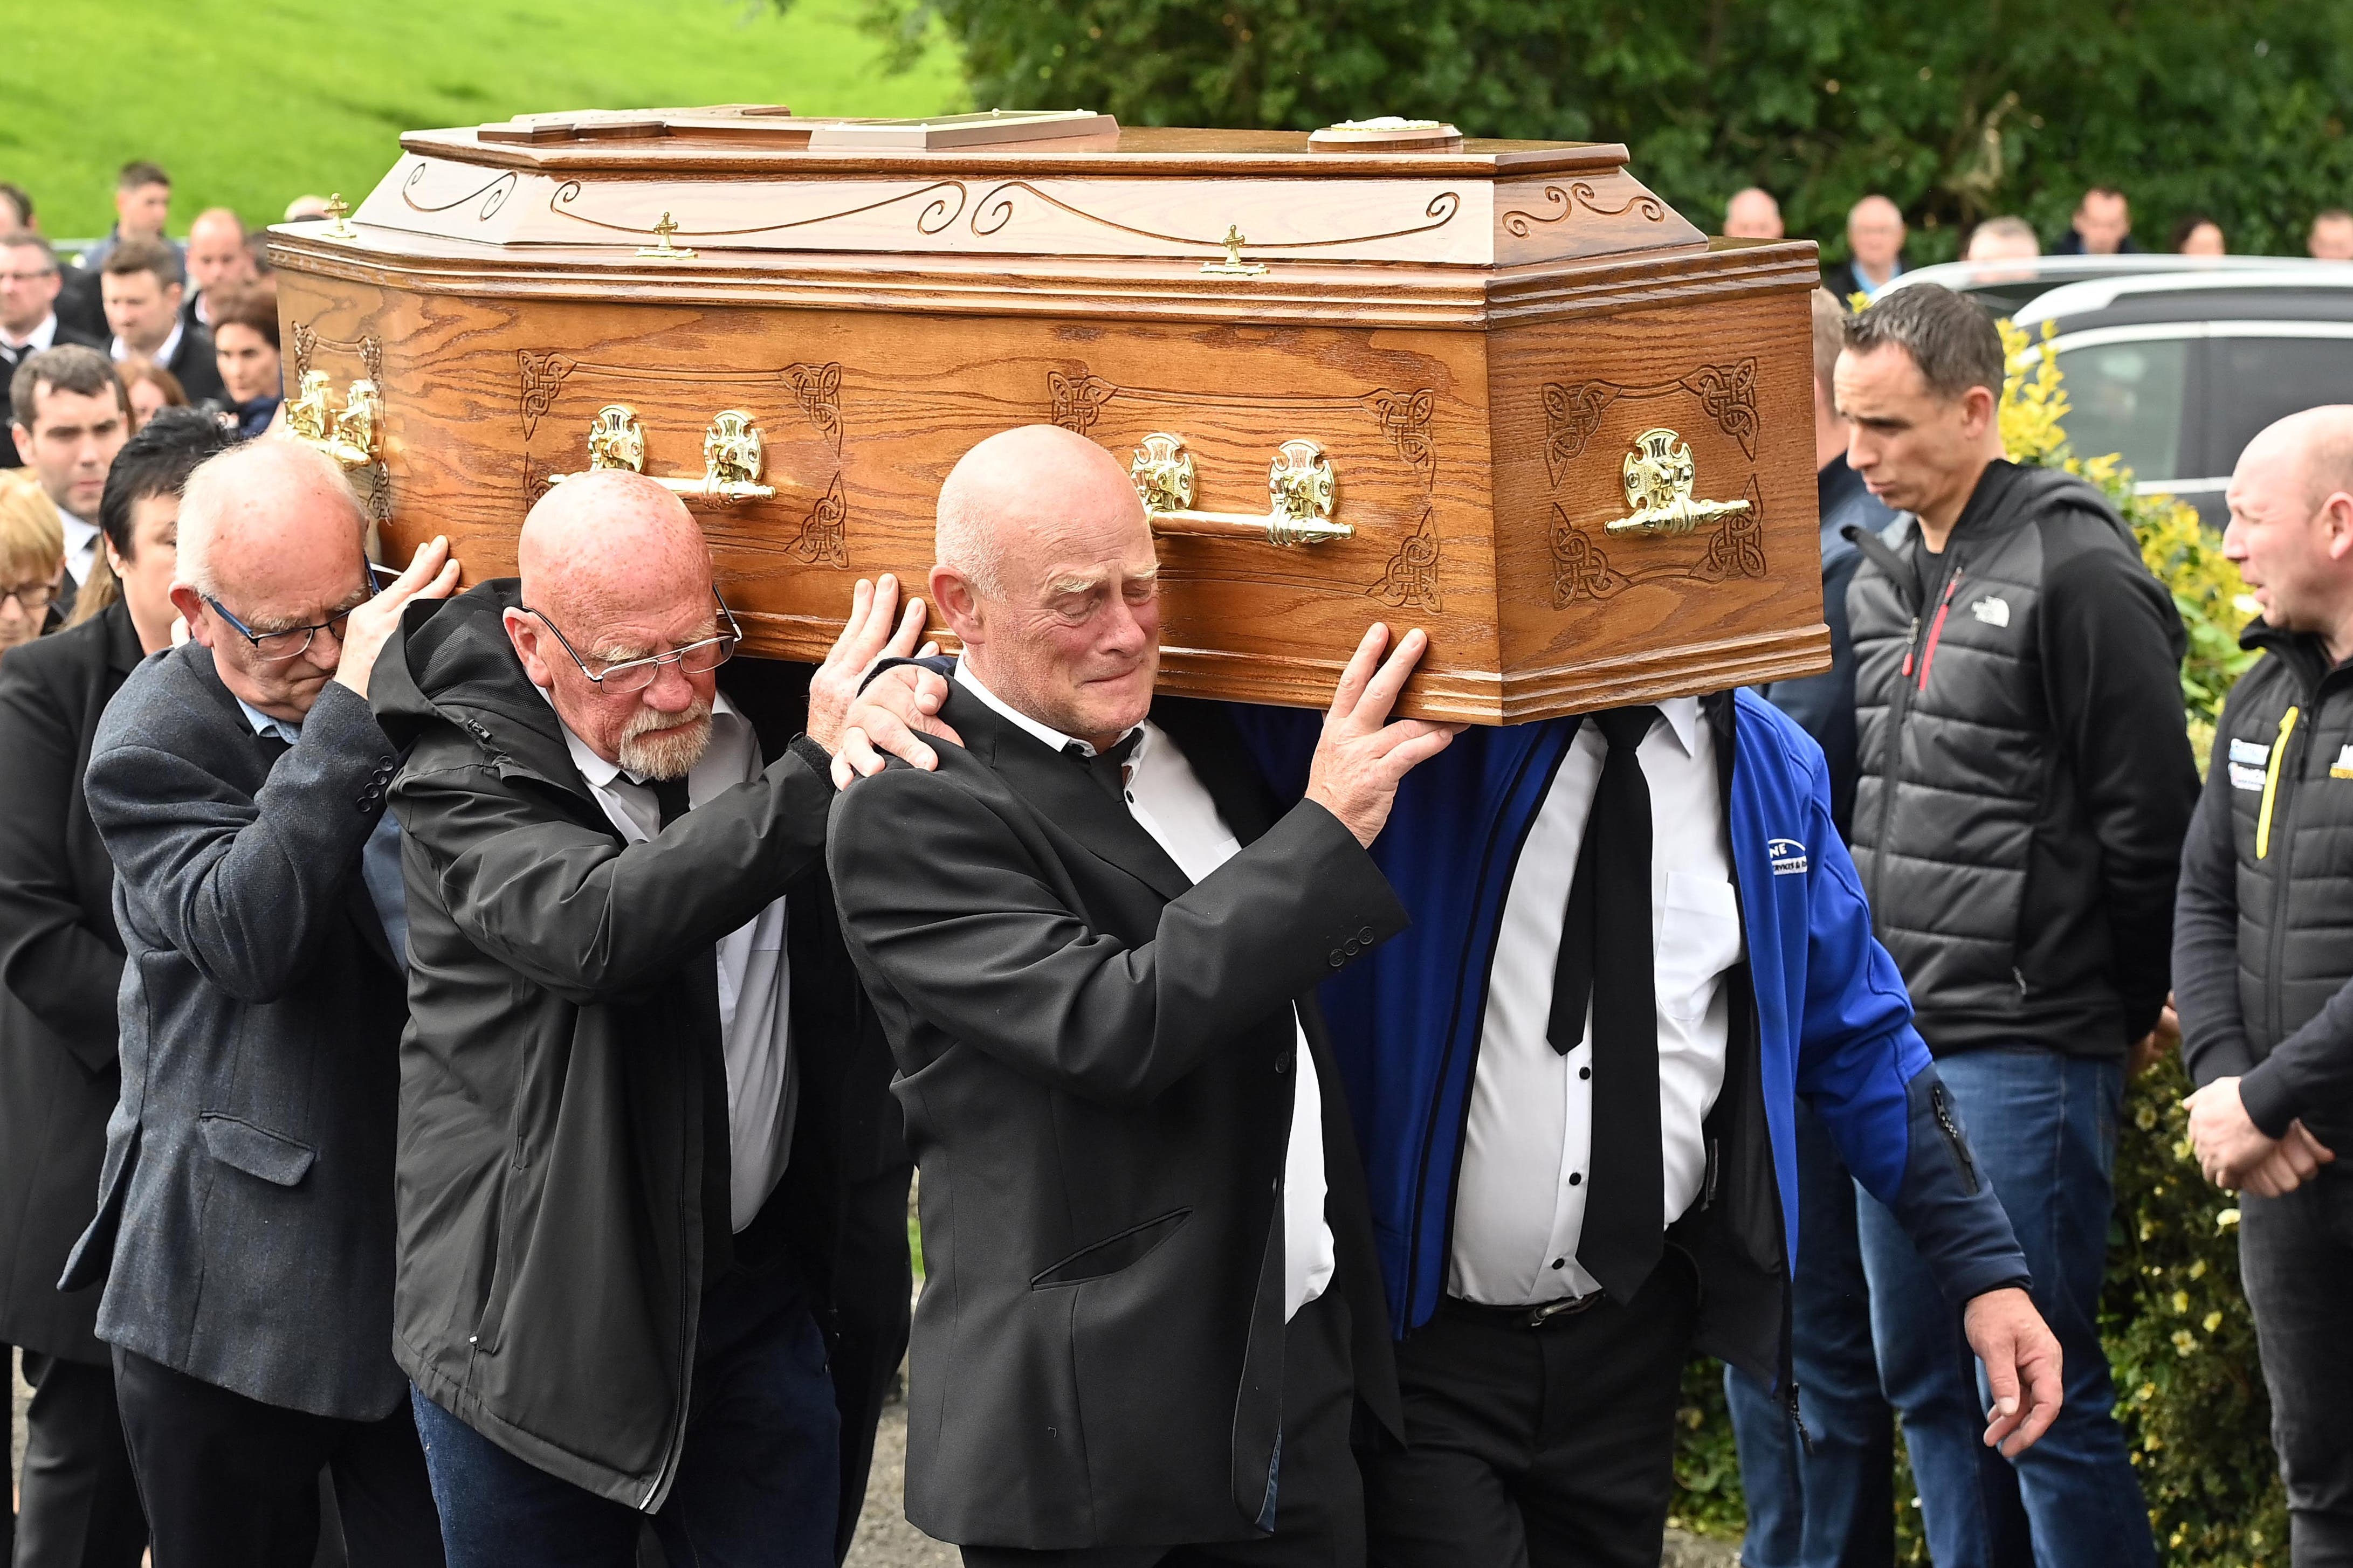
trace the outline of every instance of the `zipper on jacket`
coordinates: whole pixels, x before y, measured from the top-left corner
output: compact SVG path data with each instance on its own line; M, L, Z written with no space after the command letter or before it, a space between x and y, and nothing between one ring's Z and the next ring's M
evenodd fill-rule
M1966 1191L1972 1195L1981 1191L1981 1184L1973 1157L1951 1110L1945 1084L1939 1081L1932 1086L1931 1100L1933 1111L1962 1173Z
M1951 601L1964 574L1957 567L1948 579L1928 634L1922 659L1917 689L1926 692L1934 658L1948 613Z
M1902 677L1890 699L1887 738L1883 752L1882 795L1877 831L1872 848L1871 866L1866 893L1874 931L1878 931L1883 903L1880 894L1900 765L1902 728L1911 702L1913 664L1923 622L1916 611L1912 616L1906 638Z
M2281 779L2286 778L2289 795L2294 796L2296 773L2289 765L2287 754L2299 721L2300 708L2291 703L2281 719L2269 758L2258 815L2256 846L2258 860L2267 858L2272 826L2276 816ZM2274 869L2274 894L2269 943L2268 974L2275 981L2265 988L2267 1023L2272 1038L2278 1039L2283 1031L2281 988L2275 982L2282 969L2289 913L2290 868L2284 865ZM2287 816L2292 819L2294 798L2287 803Z

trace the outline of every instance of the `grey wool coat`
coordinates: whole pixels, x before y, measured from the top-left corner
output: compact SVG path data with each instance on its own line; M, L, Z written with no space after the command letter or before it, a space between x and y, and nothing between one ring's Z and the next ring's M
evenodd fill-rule
M204 1381L273 1405L348 1419L382 1419L400 1404L406 1385L392 1357L393 1165L405 985L359 868L398 760L364 698L336 683L324 687L295 744L272 764L204 647L190 644L145 662L126 682L100 721L85 782L88 808L116 868L115 915L128 956L120 1000L121 1094L110 1121L96 1216L68 1262L64 1289L105 1280L96 1327L100 1339Z

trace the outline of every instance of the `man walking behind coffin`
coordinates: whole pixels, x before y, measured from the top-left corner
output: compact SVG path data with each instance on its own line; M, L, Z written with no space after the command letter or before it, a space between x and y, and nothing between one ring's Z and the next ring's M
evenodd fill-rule
M1832 823L1821 750L1783 714L1746 691L1464 733L1398 786L1393 822L1370 852L1414 924L1357 963L1341 944L1322 994L1362 1152L1396 1350L1408 1448L1367 1461L1371 1563L1412 1567L1656 1568L1672 1487L1674 1413L1692 1346L1733 1361L1794 1400L1788 1364L1789 1274L1797 1235L1793 1104L1805 1096L1862 1183L1893 1202L1964 1318L1993 1386L1985 1440L2016 1452L2037 1440L2059 1403L2058 1349L2026 1295L2027 1267L1947 1106ZM1285 799L1314 778L1314 719L1272 708L1225 707ZM906 722L938 728L941 677L930 670L877 680L860 721L911 750ZM1296 919L1319 932L1335 900L1326 893ZM855 734L841 748L846 766L879 766ZM1335 1194L1356 1188L1336 1167L1345 1131L1333 1133ZM930 906L910 890L902 918L913 924Z
M2241 1193L2241 1272L2257 1328L2291 1521L2291 1559L2297 1568L2353 1563L2353 1188L2337 1154L2353 1152L2353 947L2343 935L2353 908L2353 405L2298 413L2263 430L2243 451L2228 493L2232 518L2223 539L2263 611L2241 639L2264 655L2233 689L2217 729L2211 766L2184 849L2173 963L2187 1065L2200 1087L2189 1101L2191 1138L2209 1177Z
M626 1568L648 1514L675 1564L829 1568L837 1557L842 1426L821 1322L904 1312L905 1273L878 1308L824 1296L837 1251L904 1252L905 1176L879 1214L847 1219L837 1130L885 1106L882 1042L858 1030L856 987L832 931L820 863L832 795L828 751L859 678L880 654L912 650L923 619L913 604L894 635L895 584L859 585L850 622L809 687L806 731L772 760L716 675L741 638L699 527L678 498L650 479L616 471L567 481L534 505L519 537L520 578L490 581L413 617L388 650L375 695L383 723L414 749L392 792L406 838L413 978L403 1073L394 1353L415 1384L413 1401L453 1568ZM849 1404L860 1464L880 1399Z
M977 1565L1356 1564L1363 1561L1364 1494L1349 1440L1360 1415L1394 1434L1397 1412L1362 1182L1312 987L1400 929L1405 917L1363 847L1378 833L1399 776L1447 744L1445 726L1382 721L1424 643L1412 632L1376 674L1385 633L1374 627L1344 674L1298 806L1276 810L1215 706L1155 698L1159 619L1154 542L1129 478L1103 448L1060 428L1030 426L989 437L965 455L942 488L933 595L965 647L941 716L961 738L929 773L898 768L851 785L837 805L829 857L849 947L890 1032L922 1187L927 1274L912 1346L907 1516Z
M333 462L301 444L270 440L236 448L198 467L183 489L171 603L190 627L189 642L142 663L109 704L93 740L84 797L115 872L114 915L126 952L120 1010L121 1096L109 1123L96 1215L68 1262L62 1289L103 1283L96 1334L112 1346L117 1400L159 1568L302 1568L314 1550L319 1471L330 1468L353 1568L405 1568L440 1561L431 1496L390 1344L397 1039L404 1017L397 832L382 809L396 757L365 700L379 650L408 599L447 595L457 574L438 540L385 593L372 595L360 506Z
M1874 494L1910 514L1911 534L1900 547L1856 531L1865 558L1848 594L1861 735L1853 850L1879 934L1903 972L1957 1120L1977 1130L1975 1172L1999 1196L2031 1266L2035 1300L2064 1350L2066 1402L2050 1435L2014 1465L2017 1502L1982 1482L1973 1428L1980 1396L1955 1322L1915 1246L1883 1207L1865 1202L1861 1229L1883 1384L1901 1418L1938 1568L1983 1565L2025 1524L2038 1563L2080 1568L2154 1562L2145 1501L2111 1411L2114 1393L2095 1322L2112 1200L2111 1173L2126 1054L2151 1034L2168 991L2174 882L2197 784L2177 677L2186 640L2171 599L2144 566L2129 529L2091 485L2058 470L2021 468L2003 459L1996 412L2005 370L1999 333L1976 305L1938 287L1899 289L1853 320L1833 378L1839 410L1852 425L1849 458Z

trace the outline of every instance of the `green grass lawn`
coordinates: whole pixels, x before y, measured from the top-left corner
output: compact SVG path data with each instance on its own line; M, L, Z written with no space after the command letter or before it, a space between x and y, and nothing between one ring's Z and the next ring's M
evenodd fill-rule
M338 189L355 202L396 159L401 132L501 119L522 111L752 102L785 102L802 113L918 114L965 107L966 94L952 48L938 43L905 75L885 76L877 65L884 45L859 28L860 0L800 0L783 16L763 0L13 0L0 70L0 176L32 192L43 231L59 238L102 235L111 224L114 173L134 157L158 161L174 178L171 231L177 236L202 207L227 205L251 223L277 220L293 196Z

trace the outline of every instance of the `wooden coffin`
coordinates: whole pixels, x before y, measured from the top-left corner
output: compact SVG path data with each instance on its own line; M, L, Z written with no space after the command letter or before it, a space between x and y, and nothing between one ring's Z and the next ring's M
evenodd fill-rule
M1466 140L1429 125L1303 134L1119 128L1100 115L977 116L928 123L819 121L740 108L550 117L406 135L401 160L348 219L274 229L293 426L353 467L392 548L447 531L473 579L512 571L513 537L530 504L565 475L618 463L671 481L701 513L754 654L814 659L831 643L856 577L889 570L919 585L931 559L935 489L963 450L1001 427L1052 420L1134 463L1163 537L1165 689L1256 701L1319 706L1369 619L1424 626L1432 643L1408 710L1493 724L1798 675L1824 668L1810 408L1811 244L1708 240L1628 173L1622 146Z

